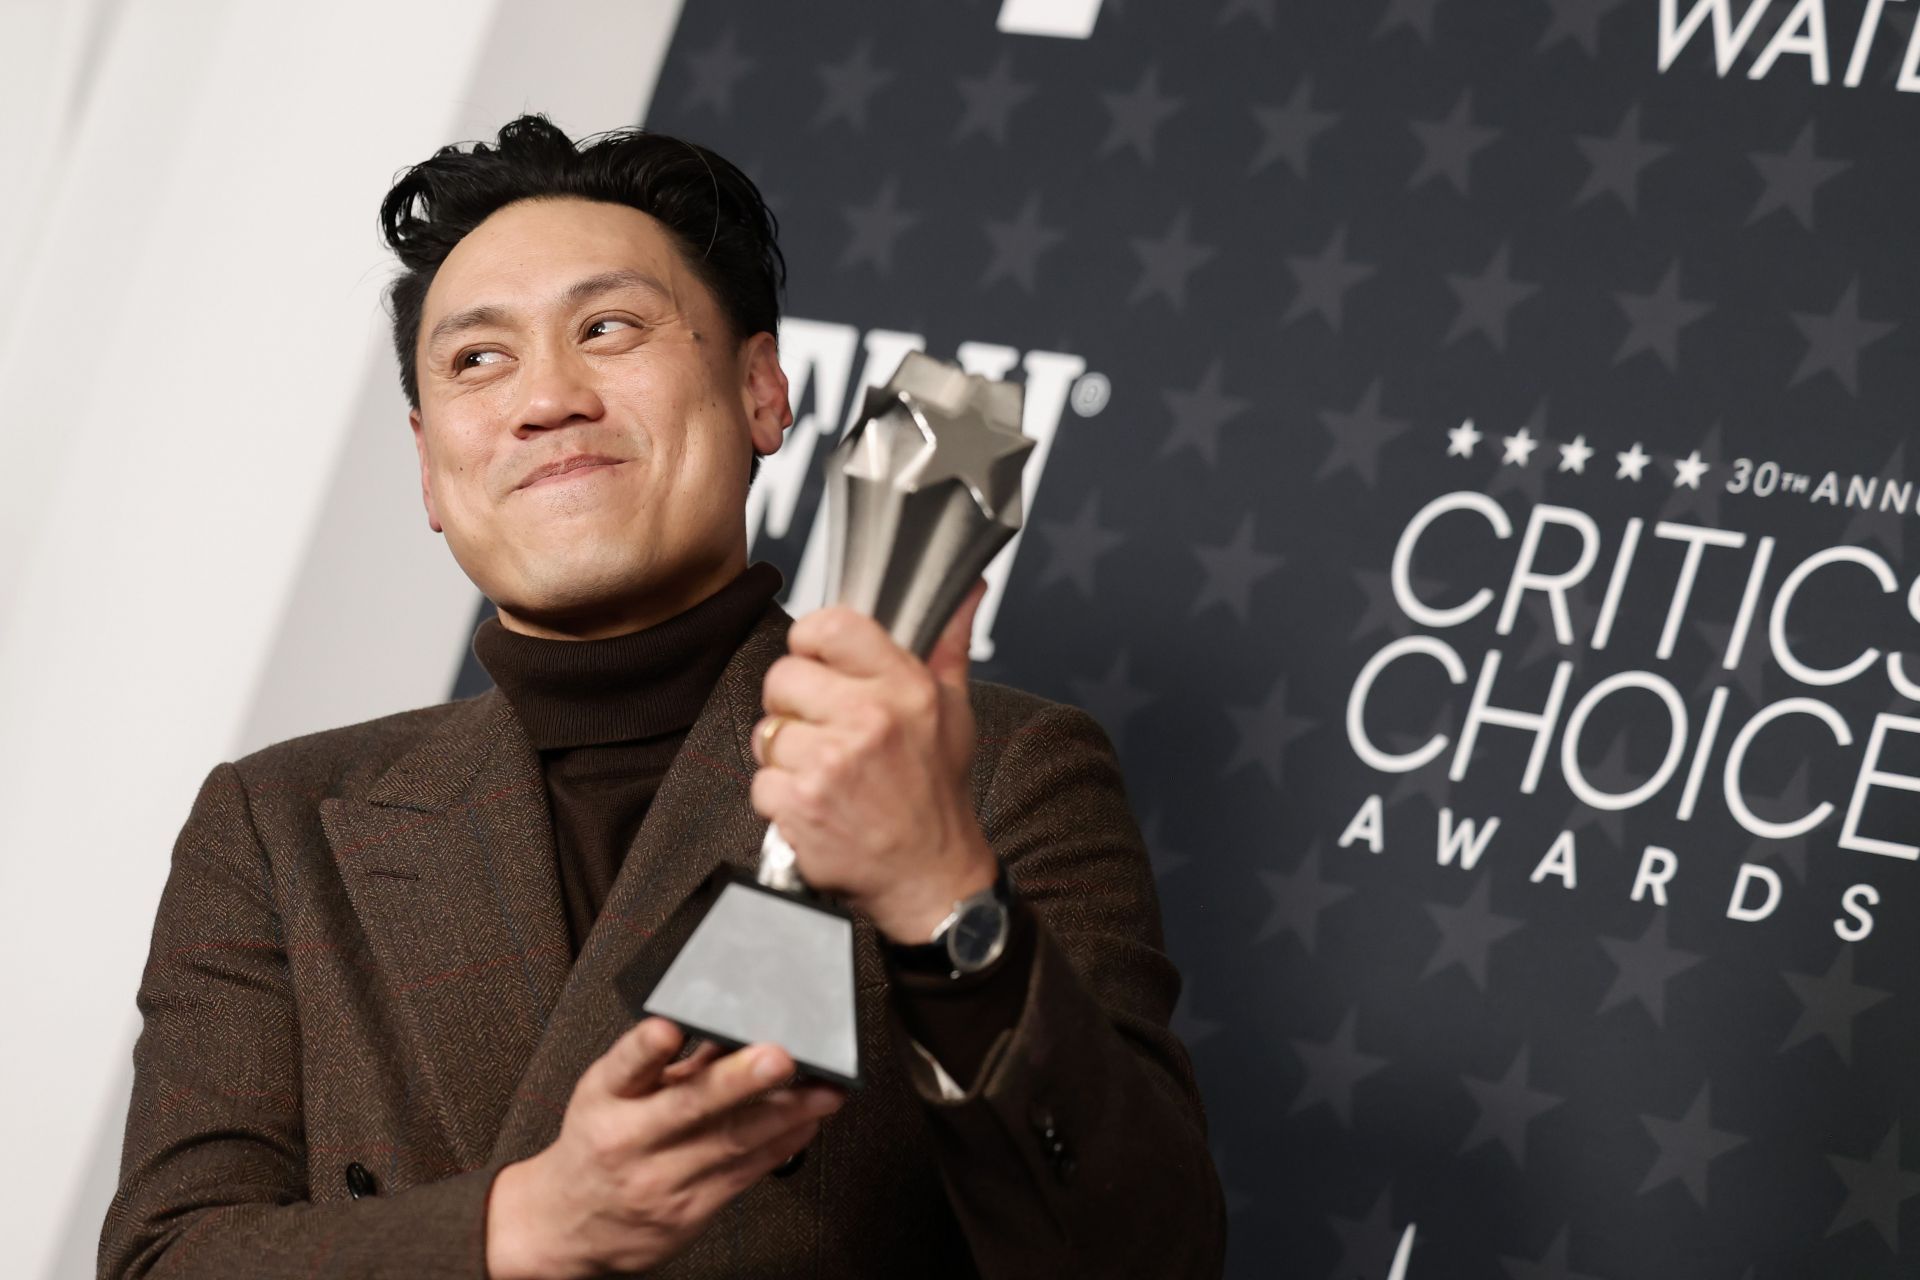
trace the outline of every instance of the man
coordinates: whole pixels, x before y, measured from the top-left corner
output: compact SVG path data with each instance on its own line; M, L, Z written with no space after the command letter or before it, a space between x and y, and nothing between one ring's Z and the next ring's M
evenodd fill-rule
M448 147L404 175L383 203L382 225L405 270L392 287L395 335L429 523L497 611L473 641L496 686L488 694L288 741L211 771L177 843L137 1001L144 1016L120 1181L101 1239L102 1276L393 1277L1218 1275L1224 1222L1190 1063L1166 1025L1180 983L1163 950L1154 887L1107 740L1084 713L966 676L975 591L924 664L864 617L832 607L793 622L773 601L781 575L747 559L743 514L751 472L792 421L775 339L784 266L759 192L723 158L677 139L625 129L580 149L541 117L522 117L470 152ZM867 1083L855 1094L801 1081L778 1046L691 1050L665 1020L632 1021L611 981L717 864L752 867L766 819L779 822L809 883L853 908ZM1006 903L1004 932L965 974L946 963L944 924L964 901Z

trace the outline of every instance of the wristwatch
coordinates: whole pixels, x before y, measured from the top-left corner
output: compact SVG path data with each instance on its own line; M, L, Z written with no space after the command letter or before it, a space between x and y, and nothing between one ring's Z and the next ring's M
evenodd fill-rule
M889 943L888 951L894 963L902 969L918 972L941 972L956 978L986 969L1003 954L1011 931L1010 884L1003 864L992 886L957 900L951 912L941 921L929 943L915 944Z

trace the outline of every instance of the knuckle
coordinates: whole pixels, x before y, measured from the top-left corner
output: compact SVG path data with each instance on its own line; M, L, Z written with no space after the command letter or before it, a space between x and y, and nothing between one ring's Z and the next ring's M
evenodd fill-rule
M842 779L852 772L853 752L843 745L835 744L826 744L821 747L817 764L817 772L827 778L834 779Z
M604 1116L590 1115L584 1118L580 1130L580 1140L590 1159L602 1167L610 1167L618 1164L625 1145L622 1138Z
M825 810L831 793L831 787L828 779L822 772L811 772L800 777L794 784L794 796L798 809L810 819L819 817Z
M683 1186L660 1192L657 1197L660 1217L665 1221L678 1227L689 1227L697 1224L700 1218L700 1202L696 1190L691 1186Z
M870 751L882 749L889 743L898 730L898 722L891 709L882 704L872 703L861 707L854 719L854 730L862 749Z
M932 717L939 705L939 688L936 680L925 669L914 672L903 680L903 704L908 713L917 718Z

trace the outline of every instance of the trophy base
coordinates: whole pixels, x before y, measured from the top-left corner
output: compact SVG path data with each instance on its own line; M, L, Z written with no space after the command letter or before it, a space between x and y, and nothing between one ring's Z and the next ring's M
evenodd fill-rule
M732 866L717 868L615 980L616 989L634 1015L667 1017L687 1032L733 1048L761 1042L776 1042L794 1058L799 1074L856 1089L862 1084L853 957L853 924L850 912L829 903L807 900L761 885Z

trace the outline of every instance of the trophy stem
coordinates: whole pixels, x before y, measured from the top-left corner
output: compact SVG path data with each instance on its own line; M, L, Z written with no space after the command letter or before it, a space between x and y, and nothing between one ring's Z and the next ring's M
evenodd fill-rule
M780 832L776 824L770 823L764 836L756 876L758 883L766 887L792 894L800 894L806 887L797 870L796 856L791 846Z

